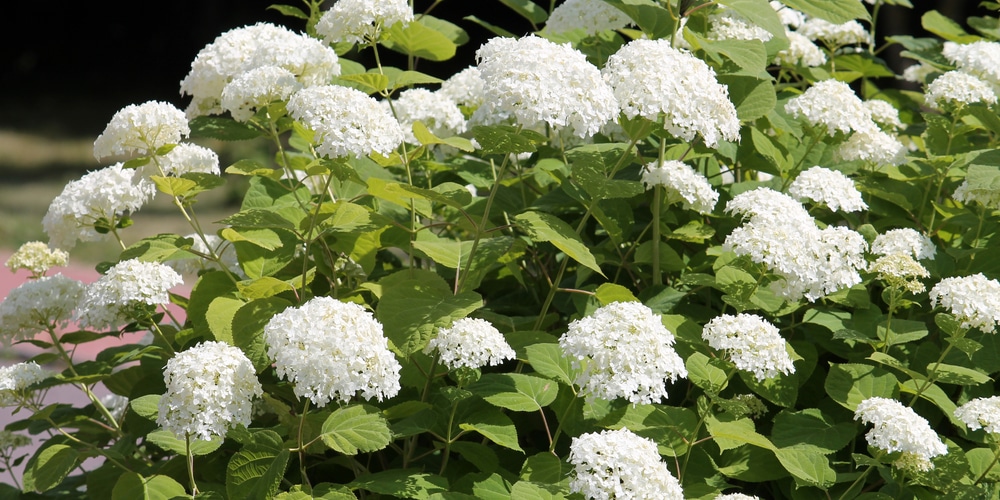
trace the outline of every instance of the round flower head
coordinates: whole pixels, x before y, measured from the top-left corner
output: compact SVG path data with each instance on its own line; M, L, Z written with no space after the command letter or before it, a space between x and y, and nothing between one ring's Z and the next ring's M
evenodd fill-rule
M570 491L581 494L588 499L604 500L617 499L682 500L684 496L679 482L669 471L659 454L656 443L649 439L637 435L624 428L617 430L604 430L598 433L587 433L571 439L569 461L575 469L570 484Z
M730 493L728 494L721 494L716 496L714 500L759 500L759 497L755 496L748 495L740 493Z
M246 276L240 267L234 245L213 234L205 235L204 239L195 232L184 236L193 240L191 251L198 254L190 258L178 259L166 261L165 264L182 274L196 274L202 270L221 269L220 263L210 258L214 253L228 270L241 278Z
M44 230L49 237L49 243L52 247L68 250L74 247L77 241L100 241L110 236L96 232L94 225L102 220L109 221L127 212L137 211L149 199L155 194L155 185L136 175L136 170L124 169L120 163L84 175L81 179L69 182L60 194L52 201L42 222Z
M775 0L769 1L769 5L775 10L778 15L779 19L786 28L795 29L799 28L805 21L805 15L800 11L784 5L780 2Z
M263 330L268 356L274 360L278 376L286 379L293 384L296 396L309 399L317 406L322 407L332 400L347 402L358 393L366 399L376 398L380 400L393 397L400 390L399 379L400 365L390 350L381 325L371 314L358 304L344 302L328 297L315 297L299 307L289 308L271 318Z
M778 52L775 58L775 64L800 65L807 67L813 67L820 66L826 63L827 59L822 50L806 37L794 31L787 31L786 36L789 41L789 47Z
M874 99L863 102L865 106L870 112L872 120L886 130L898 130L905 127L900 120L899 116L899 112L893 105L886 101Z
M714 70L703 61L689 53L674 49L666 39L654 40L638 39L630 42L610 56L602 72L605 79L611 86L624 114L631 119L638 115L656 122L663 115L665 129L672 135L690 142L699 134L707 146L715 148L720 140L735 141L739 139L740 124L735 107L729 99L728 88L718 82Z
M439 137L449 137L465 132L466 122L461 110L456 103L443 94L420 88L413 88L401 92L393 104L399 122L407 142L418 143L412 131L413 122L421 121L431 133Z
M113 328L137 318L135 314L144 315L149 306L154 307L169 304L169 289L183 283L182 277L167 265L154 262L145 262L135 259L129 259L118 263L111 267L104 276L88 286L76 314L76 318L82 325L97 328Z
M224 87L221 94L220 105L223 110L228 111L235 120L245 122L252 118L256 111L275 101L285 101L295 92L303 87L292 72L284 68L276 66L261 66L247 71L237 76Z
M931 458L947 453L947 447L931 428L926 420L896 400L879 397L873 397L860 402L856 409L854 419L874 426L866 435L867 442L874 447L887 452L902 452L901 456L895 463L896 467L926 471L933 468Z
M555 7L545 23L545 31L552 33L564 33L577 29L581 29L588 35L594 35L604 31L624 28L632 24L632 20L621 10L601 0L567 0Z
M919 279L929 277L929 272L917 261L911 255L904 253L893 253L879 256L870 267L870 271L877 274L878 278L884 280L891 286L903 289L915 294L925 291L925 286Z
M837 131L848 133L855 130L867 130L874 126L870 113L861 100L846 83L831 79L818 82L806 90L803 94L788 101L785 106L785 111L795 118L801 117L807 122L814 126L824 126L830 136Z
M969 44L960 44L948 41L943 44L942 55L964 72L975 76L990 83L996 87L1000 86L1000 42L980 40Z
M820 18L808 18L796 31L811 40L820 41L830 47L840 47L848 45L867 44L870 40L870 36L866 29L858 22L853 20L840 24L834 24Z
M663 186L668 194L668 204L677 201L682 202L685 208L693 209L703 214L711 213L718 200L719 195L712 187L705 177L683 162L671 160L663 162L659 167L656 162L648 163L642 171L642 181L648 190L655 186Z
M186 173L202 173L216 175L220 175L219 160L218 155L212 150L206 147L188 143L181 143L164 155L155 157L152 161L143 167L141 171L144 178L152 175L165 176L180 176Z
M42 381L49 377L51 373L34 362L23 362L0 368L0 407L5 407L19 405L29 396L27 389L32 385Z
M600 71L586 59L585 55L568 44L557 44L537 36L533 35L518 39L498 37L490 39L477 50L476 57L483 82L484 104L476 114L493 113L502 118L513 118L516 123L530 128L542 122L558 129L565 128L578 137L588 137L598 132L604 124L614 119L618 113L617 103L609 86L602 81Z
M753 190L743 192L735 196L726 205L725 212L742 217L755 224L784 224L798 226L804 230L815 226L815 222L801 203L790 196L766 187L760 187Z
M451 100L459 106L471 109L478 108L483 102L485 98L483 87L484 83L481 77L478 67L470 66L453 75L442 83L438 92Z
M854 212L868 209L867 205L863 200L853 181L841 172L818 166L814 166L798 175L789 187L788 194L801 201L808 199L818 203L824 203L833 211L842 210L846 212Z
M151 101L140 105L129 105L115 113L102 134L94 142L94 155L97 160L116 155L143 154L151 154L161 147L170 144L177 144L190 133L187 119L183 111L166 102Z
M1000 208L1000 193L993 189L971 189L967 179L953 192L953 198L958 201L968 204L974 202L978 203L988 208Z
M908 66L900 76L902 80L921 84L925 83L928 76L938 71L939 70L932 65L922 62Z
M882 234L878 235L872 243L871 252L880 255L888 255L896 253L900 253L908 255L919 260L933 260L937 249L930 238L910 228L899 228L889 230Z
M306 88L292 95L287 105L290 115L315 131L316 150L321 154L333 158L352 156L356 158L363 157L375 152L387 157L403 140L403 130L389 112L374 99L362 92L348 87L326 85Z
M65 328L72 318L72 313L83 296L85 286L79 281L58 274L53 276L26 282L9 292L6 298L0 304L0 340L6 341L28 339L40 332L50 330L55 331Z
M249 426L252 415L252 400L263 393L252 363L240 349L222 342L210 341L200 343L189 349L179 353L168 361L164 370L164 380L167 390L159 401L157 424L179 437L189 436L207 441L216 436L225 436L227 430L238 425Z
M993 279L987 279L982 273L969 276L944 278L931 289L929 296L933 307L941 306L950 310L961 323L962 328L977 328L986 333L993 333L998 322L1000 324L1000 282Z
M970 401L957 408L954 412L955 417L964 423L972 430L976 430L983 428L987 433L994 434L1000 433L1000 396L994 396L985 398L977 398Z
M712 320L704 326L702 336L712 348L726 351L738 369L752 372L758 381L775 377L780 373L789 374L795 371L793 363L786 349L786 343L776 327L759 316L751 314L739 314L735 316L726 314Z
M326 43L348 42L353 43L358 43L377 39L380 32L398 22L406 24L414 19L413 11L406 0L338 0L333 7L324 13L316 24L316 30Z
M707 38L714 40L758 40L764 42L770 41L773 36L770 32L752 23L733 9L725 8L719 8L707 17L711 27Z
M574 366L583 368L575 381L589 401L598 398L608 400L623 397L635 404L657 402L667 396L665 382L688 376L683 361L673 349L674 337L663 325L660 317L645 305L635 302L615 302L599 308L590 315L570 323L568 330L559 340L560 347L573 361Z
M436 336L430 340L424 352L429 354L436 350L440 361L453 370L462 367L477 369L487 365L498 365L504 361L515 358L515 353L501 333L487 321L482 319L464 318L455 321L449 328L440 328Z
M34 241L22 244L8 259L5 264L12 272L16 272L20 269L25 269L31 272L33 277L43 276L51 267L67 266L69 255L65 250L53 249L43 242Z
M200 51L192 63L190 71L181 82L181 94L193 96L186 112L189 117L224 113L221 103L223 91L232 80L255 68L270 66L282 68L292 73L298 82L307 87L328 84L341 70L336 52L331 47L312 37L294 32L286 28L267 23L260 23L225 32Z
M997 95L992 86L988 83L970 74L960 71L949 71L937 77L928 85L925 97L927 104L936 108L941 108L948 104L955 105L964 105L982 102L988 104L997 104Z
M878 165L899 165L905 162L905 146L897 139L878 128L874 123L870 122L869 126L854 133L834 151L834 157L844 161L866 161Z

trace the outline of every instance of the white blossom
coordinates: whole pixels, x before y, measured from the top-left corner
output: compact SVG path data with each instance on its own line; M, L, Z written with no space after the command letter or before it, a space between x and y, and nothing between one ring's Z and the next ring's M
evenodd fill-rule
M775 10L778 15L779 19L786 28L797 29L805 22L806 15L799 11L784 5L780 2L775 0L769 2L771 7Z
M954 412L954 416L965 424L972 430L976 430L983 428L987 433L994 434L1000 433L1000 396L975 398L957 408Z
M16 272L20 269L25 269L31 272L33 276L42 276L52 267L67 266L69 257L68 252L57 248L51 248L43 242L33 241L22 244L8 259L5 264L12 272Z
M333 85L325 85L306 88L292 95L287 105L290 115L312 129L316 134L314 142L318 153L331 158L348 157L363 157L375 152L387 157L403 140L403 130L391 114L374 99L362 92L352 88Z
M407 24L415 18L409 3L405 0L338 0L330 9L323 13L316 25L316 30L326 43L348 42L357 43L377 39L381 31L390 27L397 22Z
M256 111L275 101L285 101L295 92L303 87L292 72L282 67L269 65L253 68L238 75L223 88L220 98L220 105L223 110L228 111L235 120L245 122L252 118Z
M939 70L932 65L922 62L907 66L900 76L901 80L923 84L929 75Z
M975 202L988 208L1000 208L1000 193L997 189L983 188L973 189L966 178L959 187L954 190L953 197L954 199L963 203L967 204Z
M735 141L739 139L740 124L734 104L730 101L727 87L718 82L714 70L703 61L689 53L674 49L666 39L653 40L639 39L630 42L610 56L602 72L605 79L611 86L624 114L630 119L638 115L656 122L663 116L665 129L672 135L690 142L699 134L708 147L717 147L719 140Z
M252 400L264 394L252 363L240 349L222 342L207 341L179 353L168 361L164 370L164 382L167 388L166 393L159 399L157 424L181 438L189 436L207 441L217 436L225 436L227 430L238 425L249 426L251 421Z
M876 237L872 243L871 248L872 253L883 255L898 253L909 255L919 260L933 260L936 252L936 247L930 238L910 228L889 229Z
M414 122L419 121L423 123L431 133L438 137L449 137L465 132L466 128L466 120L457 104L442 93L434 92L419 87L402 91L393 103L393 107L404 134L405 140L414 144L418 142L412 130Z
M883 131L873 124L854 133L834 150L834 157L844 161L865 161L880 165L899 165L905 162L906 147L895 137Z
M588 433L573 438L570 445L569 463L573 465L574 471L570 484L570 491L581 494L588 499L603 500L620 499L683 500L684 496L679 482L669 471L659 454L656 443L649 439L637 435L626 428L616 430L604 430L600 432Z
M19 405L26 394L29 387L48 378L52 373L34 362L22 362L0 368L0 407L5 407Z
M758 40L762 42L770 41L773 35L763 28L752 23L736 11L729 8L718 8L708 16L710 27L708 38L715 40Z
M949 71L937 77L929 84L925 93L925 99L928 105L940 109L944 104L963 105L976 103L997 104L997 95L993 87L988 83L970 74L960 71Z
M333 400L346 403L358 393L364 398L381 400L395 396L400 389L399 378L400 364L389 349L381 324L360 305L320 296L312 299L300 306L290 308L272 317L263 330L269 358L274 360L277 376L291 381L296 396L309 399L320 408Z
M841 172L818 166L815 166L800 173L793 181L789 187L788 194L801 201L806 199L825 204L833 211L842 210L846 212L855 212L867 209L867 205L863 200L853 181Z
M191 143L181 143L164 155L155 157L141 169L142 176L147 178L152 175L163 176L173 176L178 177L188 173L200 173L216 175L220 175L219 158L217 154L209 148Z
M794 373L795 369L791 358L787 351L786 343L775 326L759 316L752 314L744 314L732 315L724 314L709 321L703 328L702 336L713 349L726 351L737 369L752 372L758 381L776 377L779 373L788 374Z
M213 234L204 235L204 239L195 232L184 236L193 240L191 251L196 253L189 258L174 259L163 262L181 274L196 274L203 270L222 269L223 266L235 275L244 279L245 275L239 264L235 248L231 243ZM210 259L213 253L218 257L220 262Z
M679 200L686 209L693 209L703 214L711 213L718 200L719 195L704 176L685 163L674 160L668 160L659 165L655 161L648 164L642 169L642 181L647 190L655 186L663 186L667 192L667 200L669 204Z
M129 406L130 401L128 397L112 393L110 393L101 398L100 403L107 409L111 416L116 421L121 421L121 420Z
M116 155L151 154L161 147L170 144L177 144L191 132L184 112L169 103L156 101L150 101L139 105L129 105L115 113L105 129L94 142L94 155L97 160Z
M801 65L807 67L813 67L820 66L826 63L827 59L822 50L806 37L794 31L787 31L786 36L789 41L789 47L778 52L775 58L775 64Z
M545 23L545 31L552 33L562 33L581 28L587 35L593 35L608 30L617 30L629 26L633 22L623 11L602 0L568 0L558 5L549 16Z
M891 130L897 130L905 128L899 117L899 110L886 101L874 99L864 101L865 107L869 110L872 120L884 129Z
M926 420L908 407L895 400L881 397L871 397L860 402L856 409L854 418L868 424L872 424L872 428L865 436L871 446L887 452L902 452L901 458L895 462L895 466L922 471L933 469L932 458L947 453L947 447L932 429Z
M796 31L811 40L820 41L831 47L838 47L849 45L866 44L870 43L870 34L859 22L854 20L839 24L834 24L819 18L808 18Z
M949 41L943 42L942 55L955 65L960 70L975 76L991 84L1000 92L1000 42L980 40L967 44L960 44Z
M960 321L963 328L977 328L987 333L993 333L998 322L1000 324L1000 282L994 279L989 279L980 273L969 276L944 278L933 287L929 293L932 307L940 306L949 310Z
M87 286L84 296L77 310L74 318L83 326L98 328L113 328L135 319L135 314L143 315L148 306L166 306L170 301L169 290L174 287L183 283L182 277L167 265L155 262L145 262L134 258L117 263L95 282Z
M832 135L838 130L845 133L857 130L867 130L874 127L870 113L861 100L846 83L831 79L818 82L807 89L803 94L788 101L785 106L785 111L795 118L801 117L807 122L815 126L825 126L828 134Z
M57 331L67 327L73 316L73 312L84 294L85 284L59 274L26 282L9 292L6 298L0 304L0 339L6 341L28 339L43 331Z
M759 500L759 497L755 496L748 495L740 493L730 493L728 494L721 494L715 497L714 500Z
M443 82L438 92L451 100L461 107L472 109L478 108L483 102L485 97L483 88L484 84L478 67L470 66L453 75Z
M621 396L635 404L657 402L667 396L665 383L688 375L683 361L673 349L674 335L663 326L660 316L643 304L635 302L614 302L601 307L588 316L571 322L567 331L559 340L560 347L573 361L573 365L582 368L574 383L580 386L582 394L589 400L596 398L611 400Z
M477 369L487 365L499 365L505 360L514 359L515 353L502 334L491 324L486 320L475 318L463 318L453 322L449 328L439 328L435 337L430 340L424 352L430 354L437 351L439 360L452 370L462 367Z
M880 255L868 269L876 274L878 278L884 280L891 286L902 288L914 294L924 292L925 286L919 279L929 277L929 272L916 260L910 254L902 253L892 253L885 255Z

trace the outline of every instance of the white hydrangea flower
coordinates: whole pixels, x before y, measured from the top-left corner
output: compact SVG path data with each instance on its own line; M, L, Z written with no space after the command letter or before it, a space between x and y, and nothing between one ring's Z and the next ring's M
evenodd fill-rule
M166 102L150 101L139 105L129 105L115 113L105 129L94 142L94 157L99 160L115 155L150 154L165 145L178 143L190 133L187 119L183 111Z
M142 167L140 171L143 178L154 175L161 176L180 176L186 173L202 173L216 175L220 175L219 158L217 154L209 148L189 143L181 143L164 155L154 157L151 162Z
M191 251L206 257L196 256L189 258L171 260L164 262L180 274L196 274L203 270L222 269L219 262L214 261L209 258L213 252L218 256L225 268L235 275L244 279L245 275L240 267L234 245L214 234L206 234L203 238L195 232L184 236L193 240Z
M52 374L48 371L34 362L22 362L0 368L0 407L14 406L20 404L27 388L33 384L43 381Z
M443 82L438 92L451 100L460 106L472 109L478 108L484 102L485 96L483 88L484 84L478 67L470 66L453 75Z
M707 146L715 148L720 140L738 141L740 125L733 103L729 99L728 88L717 81L714 70L703 61L688 53L672 48L668 40L654 40L638 39L630 42L610 56L602 72L605 79L612 87L624 114L631 119L638 115L656 122L663 115L666 130L671 134L687 141L691 141L699 134Z
M192 63L190 71L181 82L181 94L193 96L186 112L189 117L222 113L221 100L223 90L235 78L252 69L265 66L275 66L290 71L304 87L329 84L341 71L338 58L333 48L312 37L294 32L286 28L267 23L259 23L225 32L200 51Z
M867 209L868 207L852 180L841 172L818 166L815 166L800 173L792 182L788 190L789 195L801 201L808 199L818 203L824 203L833 211L855 212Z
M988 104L996 104L998 99L993 87L988 83L970 74L960 71L949 71L937 77L928 85L925 95L925 99L928 105L935 108L940 108L946 104L959 105L966 105L980 102Z
M264 394L252 363L240 349L222 342L207 341L179 353L168 361L164 370L164 379L167 389L158 404L157 424L181 438L188 436L207 441L217 436L225 436L228 429L238 425L249 426L252 416L252 400Z
M872 424L873 428L866 434L866 439L871 446L887 452L902 452L902 457L894 464L898 467L915 469L919 471L926 471L933 468L932 458L947 453L947 447L931 428L926 419L920 416L910 408L893 399L878 397L873 397L860 402L856 409L854 418L868 424Z
M942 55L964 72L971 74L996 86L1000 86L1000 42L981 40L967 44L959 44L949 41L945 42L942 49Z
M887 255L898 253L909 255L919 260L934 260L936 252L936 248L932 240L928 237L911 228L898 228L889 230L877 236L872 243L871 252L880 255Z
M0 304L0 339L7 341L33 338L37 333L51 329L56 331L67 327L72 318L73 311L83 296L85 287L83 283L59 274L49 277L44 277L24 283L9 292L6 298Z
M708 38L714 40L758 40L765 43L774 37L770 32L752 23L736 11L732 9L720 7L708 16L710 27Z
M993 189L971 189L967 179L953 192L953 198L957 201L968 204L974 202L976 202L988 208L996 208L1000 207L1000 193Z
M129 406L130 401L128 397L112 393L110 393L101 398L100 402L108 411L114 419L116 421L120 421L124 415Z
M775 10L782 24L786 26L786 28L797 29L805 22L806 16L802 12L784 5L780 2L775 0L769 2L771 7Z
M778 52L774 60L775 64L800 65L807 67L815 67L823 65L827 62L827 58L823 51L807 38L799 33L792 31L786 31L786 35L789 41L789 47Z
M854 133L834 150L834 157L843 161L864 161L873 163L877 165L899 165L906 162L905 154L907 149L897 138L884 132L872 123L870 126Z
M929 272L916 260L910 254L902 253L892 253L879 256L871 266L869 270L877 275L878 279L885 280L889 285L901 288L915 294L923 292L926 288L919 278L929 278Z
M621 499L670 500L683 500L684 496L679 482L669 471L659 454L656 443L649 439L637 435L626 428L616 430L604 430L600 432L588 433L573 438L570 445L569 463L574 466L574 473L570 483L570 492L581 494L588 499L602 500Z
M748 495L740 493L730 493L728 494L721 494L716 496L714 500L759 500L759 497L755 496Z
M718 200L719 195L704 176L685 163L674 160L664 161L661 166L655 161L648 164L642 169L642 181L647 190L655 186L662 186L666 189L668 204L677 201L681 202L686 209L692 209L704 214L710 213L713 209Z
M310 399L316 406L321 407L334 400L346 403L359 392L365 399L382 399L394 397L400 389L399 378L400 365L390 350L381 325L371 314L358 304L344 302L328 297L315 297L299 307L292 307L272 317L264 328L264 337L268 356L274 360L278 376L292 382L297 397Z
M857 130L868 130L874 127L870 113L861 100L847 84L836 80L831 79L815 83L802 94L788 101L785 106L785 111L795 118L801 117L807 122L815 126L825 126L829 135L833 135L837 130L846 133Z
M986 333L993 333L997 324L1000 323L1000 282L994 279L989 279L980 273L969 276L944 278L932 288L929 294L931 301L932 307L940 306L948 309L960 321L963 328L977 328Z
M465 132L466 126L466 120L461 110L456 103L443 94L420 88L415 88L402 91L393 103L393 108L404 133L405 141L412 143L418 143L413 133L412 128L414 122L421 121L431 133L439 137L449 137Z
M927 77L931 74L939 70L933 66L923 62L921 62L906 67L900 76L901 80L922 84L926 81Z
M331 158L352 156L358 158L376 152L387 157L403 140L403 130L393 116L373 98L356 89L333 85L325 85L306 88L292 95L287 105L290 115L316 132L315 141L317 152Z
M583 394L589 400L596 398L611 400L622 397L635 404L658 402L667 395L665 382L688 376L684 363L672 347L675 341L673 334L663 326L660 316L643 304L635 302L615 302L601 307L588 316L570 323L568 330L559 340L560 347L573 361L574 366L583 368L574 383L580 386Z
M905 128L899 117L899 110L894 107L891 103L882 100L874 99L872 100L867 100L863 102L865 106L869 111L873 121L884 129L893 130L897 130Z
M555 7L545 23L545 30L555 34L567 32L577 29L581 29L588 35L593 35L608 30L617 30L629 26L633 22L623 11L601 0L567 0Z
M454 321L449 328L439 328L436 336L430 340L424 352L430 354L437 350L439 360L452 370L462 367L477 369L487 365L499 365L505 360L514 359L515 353L506 340L502 333L486 320L475 318L464 318Z
M382 29L386 29L398 22L406 24L414 19L414 14L407 0L338 0L330 9L323 13L316 25L316 31L326 43L335 43L340 42L359 43L377 38Z
M114 328L134 319L133 314L147 306L159 306L169 304L169 290L174 287L183 283L182 277L167 265L155 262L144 262L137 259L132 259L118 262L108 270L106 274L88 286L74 318L82 325L97 328Z
M792 197L769 188L761 187L735 195L727 204L725 210L728 213L740 216L758 224L784 224L794 226L804 230L815 226L815 222L803 205Z
M25 269L31 272L33 276L42 276L52 267L67 266L69 255L65 250L50 248L46 243L35 241L22 244L8 259L5 264L12 272L16 272L20 269Z
M557 44L537 36L532 35L518 39L498 37L486 41L476 53L485 99L483 106L475 114L493 113L502 118L513 118L516 123L526 127L532 127L543 122L556 129L566 129L577 137L588 137L598 132L604 124L615 119L618 113L618 105L611 89L602 79L600 70L588 62L585 55L568 44Z
M49 237L49 244L54 247L66 250L72 249L78 241L98 241L107 239L110 235L98 233L93 225L101 219L110 220L125 213L139 210L146 201L152 198L156 190L154 185L137 175L135 170L124 169L121 163L85 174L81 179L69 182L60 194L52 201L42 222L44 230Z
M779 373L788 374L794 373L795 368L786 348L786 343L775 326L758 315L748 314L729 315L724 314L709 321L703 328L702 336L713 349L726 351L737 369L752 372L758 381L776 377Z
M220 105L223 110L228 111L235 120L242 122L248 121L258 109L262 108L275 101L285 101L294 93L303 87L292 72L282 67L268 65L251 69L237 76L223 88L220 99Z
M954 412L954 416L965 424L972 430L976 430L983 428L987 433L994 434L1000 433L1000 396L993 396L991 397L975 398L957 408Z
M854 20L839 24L834 24L819 18L808 18L796 31L811 40L820 41L831 47L840 47L848 45L866 44L870 43L870 34L859 22Z

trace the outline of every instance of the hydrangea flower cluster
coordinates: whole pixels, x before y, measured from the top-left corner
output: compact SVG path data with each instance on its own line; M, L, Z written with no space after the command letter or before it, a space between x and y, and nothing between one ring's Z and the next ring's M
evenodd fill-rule
M618 111L617 102L609 86L602 80L600 71L587 60L585 55L568 44L559 44L533 35L518 39L499 37L491 38L476 51L478 67L483 82L484 102L472 117L476 123L489 123L494 119L512 118L517 124L531 128L543 122L556 129L566 128L577 137L588 137L598 132L604 124L616 118Z
M196 274L203 270L222 269L219 262L208 258L214 253L229 272L242 278L246 276L239 264L235 248L232 244L213 234L205 234L203 238L195 232L184 237L194 240L190 251L197 253L192 258L175 259L164 262L180 274Z
M21 404L26 396L26 391L31 385L43 381L51 375L49 371L34 362L31 361L0 367L0 407L14 406Z
M993 189L972 189L967 179L953 192L953 198L957 201L968 204L975 202L987 208L1000 208L1000 193Z
M708 16L710 27L708 38L715 40L758 40L762 42L770 41L773 36L770 32L750 22L743 16L733 9L720 7Z
M896 467L925 471L933 468L932 458L947 453L947 447L930 427L927 420L917 414L910 408L893 399L878 397L873 397L860 402L855 411L855 420L860 420L864 423L874 425L866 435L866 439L871 446L887 452L902 452L901 456L895 463Z
M181 143L165 154L156 157L140 171L146 177L153 175L170 176L178 177L188 173L201 173L215 175L220 175L219 159L217 153L209 148L189 143Z
M604 78L611 86L624 114L631 119L638 115L652 121L659 121L662 116L666 130L673 135L690 142L699 134L708 147L717 147L720 140L735 141L739 139L740 125L735 106L729 99L728 88L718 82L714 70L703 61L690 54L671 47L668 40L654 40L639 39L629 42L610 57L602 71Z
M834 24L820 18L807 18L803 24L797 28L797 32L811 40L820 41L830 47L840 47L852 45L870 44L870 36L868 32L859 22L854 20L839 24Z
M268 65L251 69L237 76L223 88L220 98L220 105L223 110L229 112L232 118L241 122L245 122L251 119L256 111L275 101L286 101L294 93L303 87L292 72L282 67Z
M786 36L789 41L789 47L778 52L775 58L775 64L800 65L807 67L813 67L820 66L826 63L827 58L823 51L810 40L801 34L794 31L787 31Z
M918 260L934 260L936 252L936 247L930 238L910 228L899 228L886 231L875 238L871 246L871 252L880 255L887 255L898 253L909 255Z
M869 270L876 274L878 278L886 281L891 286L901 288L915 294L925 291L925 286L919 279L929 277L929 272L917 261L911 255L904 253L892 253L879 256L871 265Z
M1000 90L1000 42L980 40L967 44L959 44L955 42L947 41L943 44L942 55L963 72L973 75L993 85L994 89Z
M899 165L905 162L905 146L896 138L881 130L872 121L872 126L854 133L834 151L834 157L844 161L864 161L882 165Z
M72 249L78 241L99 241L110 237L95 230L94 226L101 221L109 221L127 213L139 210L145 202L152 198L156 190L155 186L131 169L126 169L119 163L84 175L81 179L69 182L51 203L42 221L44 231L49 237L49 244L56 248L67 250Z
M1000 320L1000 282L994 279L988 279L981 273L969 276L944 278L933 287L929 293L932 307L941 306L951 311L961 323L962 328L977 328L986 333L993 333Z
M453 370L463 367L473 369L477 369L487 365L495 366L501 364L505 360L514 359L515 353L502 334L491 324L485 320L477 318L463 318L453 322L450 327L439 329L436 336L430 340L424 352L430 354L437 350L439 360L449 368Z
M928 105L937 108L941 108L949 105L956 106L977 103L995 104L997 100L997 95L990 84L970 74L960 71L949 71L935 78L927 87L925 94L925 99Z
M85 285L78 281L59 274L26 282L9 292L6 298L0 304L0 341L14 341L31 338L37 333L48 330L57 331L66 327L72 319L73 311L84 295Z
M38 277L43 275L52 267L67 266L69 257L68 252L57 248L53 249L43 242L33 241L22 244L8 259L4 265L14 273L21 269L25 269L32 273L32 277Z
M686 209L693 209L703 214L711 213L718 200L719 195L704 176L685 163L674 160L670 160L658 165L658 162L651 162L642 169L642 183L649 189L658 186L664 187L667 192L668 204L677 201L681 202Z
M295 394L301 398L308 398L319 408L333 400L347 402L358 393L366 399L381 399L394 397L400 389L399 378L400 365L390 350L381 325L371 314L358 304L344 302L328 297L316 297L298 307L292 307L272 317L264 328L264 338L267 345L267 355L274 361L277 375L293 384Z
M828 135L834 135L836 131L846 133L868 129L873 125L870 112L864 105L862 101L847 84L836 80L831 79L817 82L808 88L803 94L788 101L785 106L785 111L793 117L800 117L813 126L825 127Z
M806 18L805 14L800 11L784 5L784 4L776 0L772 0L768 3L778 15L779 19L786 28L787 29L797 29L805 22Z
M222 342L207 341L181 352L168 361L164 370L164 382L167 389L159 401L157 424L179 437L188 436L207 441L216 436L225 436L227 430L238 425L249 426L252 415L252 400L261 396L263 392L252 363L240 349Z
M740 493L730 493L728 494L721 494L716 496L714 500L759 500L759 497L755 496L748 495Z
M381 106L378 101L356 89L333 85L325 85L306 88L292 95L287 104L290 115L316 132L315 140L317 152L330 158L349 157L363 157L375 152L387 157L404 140L403 130L387 109Z
M445 94L420 88L415 88L402 91L393 103L393 108L407 142L412 143L418 143L412 130L413 123L420 120L431 133L439 137L448 137L460 134L466 130L466 120L459 106Z
M95 158L99 160L116 155L151 154L161 147L170 144L177 144L190 133L187 119L183 111L166 102L151 101L138 105L129 105L115 113L103 132L95 140L93 149Z
M574 475L570 482L570 491L590 499L603 500L617 499L682 500L684 496L679 482L669 471L661 459L656 445L652 440L637 435L626 428L616 430L604 430L600 432L586 433L571 439L569 461L574 466Z
M818 166L815 166L800 173L793 181L789 187L788 194L801 201L806 199L825 204L833 211L842 210L846 212L855 212L867 209L867 204L863 201L862 196L855 186L853 181L841 172Z
M182 277L167 265L155 262L146 262L135 259L130 259L118 263L111 267L104 276L88 286L74 318L83 326L98 328L113 328L138 318L133 316L140 314L149 307L169 304L169 289L183 283Z
M995 434L1000 433L1000 396L994 396L990 397L975 398L957 408L954 412L954 416L965 424L972 430L984 429L986 433Z
M199 52L192 63L190 71L180 83L181 95L190 95L192 99L185 112L190 117L224 113L221 102L223 92L228 84L247 71L264 66L280 67L292 73L304 87L328 84L341 70L336 52L329 46L314 38L293 32L286 28L267 23L259 23L224 32Z
M470 66L453 75L443 82L438 92L448 98L462 108L462 107L473 110L481 106L485 99L484 84L478 67Z
M926 82L927 78L932 74L939 71L938 69L931 65L924 62L920 62L906 67L899 77L905 81L922 84Z
M575 382L589 401L595 398L610 400L622 397L635 404L658 402L667 396L665 382L688 376L684 363L672 347L675 341L673 334L664 327L660 317L645 305L635 302L614 302L601 307L588 316L570 323L568 330L559 340L560 347L573 361L573 366L582 368Z
M623 11L601 0L566 0L554 9L545 22L545 31L557 34L581 29L588 35L593 35L608 30L617 30L629 26L633 22Z
M405 25L414 19L414 15L409 3L405 0L339 0L328 10L322 15L316 25L316 31L326 43L335 43L339 42L360 43L370 40L377 40L382 29L388 28L398 22Z
M890 103L886 101L877 99L863 101L863 103L870 113L873 121L885 130L895 131L904 128L899 116L899 111Z
M775 326L758 315L742 313L734 316L726 314L714 318L703 327L702 336L713 349L726 351L737 369L752 372L758 381L776 377L779 373L788 374L794 373L795 369L791 358L787 351L786 343Z

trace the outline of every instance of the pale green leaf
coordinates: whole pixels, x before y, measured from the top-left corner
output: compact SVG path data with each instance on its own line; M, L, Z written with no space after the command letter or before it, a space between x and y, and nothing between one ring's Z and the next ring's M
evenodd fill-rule
M164 475L156 475L145 477L133 472L125 472L118 480L113 489L111 500L170 500L180 498L190 498L183 486L171 477Z
M335 410L325 421L322 427L320 436L325 444L336 451L348 455L355 455L361 452L371 452L383 449L391 442L392 436L387 423L378 409L367 405L354 405L348 407Z
M880 368L868 365L854 364L835 364L830 367L825 383L825 390L832 399L849 410L854 411L859 403L864 400L873 397L896 398L899 392L898 381L892 374Z
M458 426L463 430L477 432L496 444L517 451L524 453L518 442L517 429L510 417L496 410L487 410L473 413L464 419Z
M76 450L68 446L60 444L55 444L38 450L35 455L31 457L25 466L23 477L23 486L25 491L32 491L40 493L47 491L59 485L76 466L80 456Z
M597 272L603 276L602 272L593 255L576 233L568 224L552 214L536 211L527 211L515 216L514 220L536 241L545 241L550 242L569 256L581 264Z
M558 395L559 385L555 381L519 373L491 373L482 375L479 381L466 388L495 406L514 411L528 412L537 411L553 402Z

